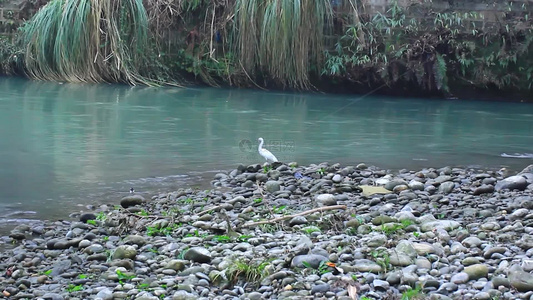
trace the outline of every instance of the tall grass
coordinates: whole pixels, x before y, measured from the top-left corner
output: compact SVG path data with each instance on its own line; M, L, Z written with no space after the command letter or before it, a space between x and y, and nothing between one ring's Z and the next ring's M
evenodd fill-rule
M51 80L73 82L122 82L134 85L139 83L150 84L156 83L140 74L144 72L151 72L144 55L150 51L148 40L148 24L147 15L141 0L52 0L21 28L21 41L25 47L25 70L29 77L42 80Z
M254 75L261 74L280 85L303 89L307 89L310 84L309 75L312 68L321 65L324 43L324 33L331 23L332 9L328 0L236 0L234 44L238 59L247 73Z

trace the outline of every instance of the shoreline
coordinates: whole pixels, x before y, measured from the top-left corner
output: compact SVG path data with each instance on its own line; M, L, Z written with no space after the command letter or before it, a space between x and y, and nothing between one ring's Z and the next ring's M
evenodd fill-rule
M304 166L276 163L272 166L250 165L215 174L209 190L187 188L155 195L148 199L136 194L122 198L119 205L102 205L84 213L71 215L75 220L42 220L30 226L25 224L17 226L8 237L0 237L0 243L13 245L0 251L0 292L10 299L36 298L49 299L255 299L310 299L314 298L351 299L398 299L409 293L416 299L516 299L533 295L533 215L533 164L516 175L490 170L445 167L391 172L362 164L355 166L322 163Z

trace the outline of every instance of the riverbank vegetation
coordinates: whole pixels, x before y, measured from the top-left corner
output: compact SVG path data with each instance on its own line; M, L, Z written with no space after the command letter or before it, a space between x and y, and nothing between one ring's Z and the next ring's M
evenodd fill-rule
M222 0L131 0L116 2L105 0L51 0L20 28L16 45L1 44L2 73L19 71L34 79L82 82L121 82L129 84L181 84L198 83L213 86L227 86L314 90L331 90L366 91L384 89L404 91L408 89L431 95L451 96L464 87L486 90L511 91L527 94L533 87L533 25L530 18L531 4L509 5L495 20L488 20L481 12L435 11L430 1L402 7L395 1L383 12L370 11L364 1ZM16 50L22 53L14 58Z

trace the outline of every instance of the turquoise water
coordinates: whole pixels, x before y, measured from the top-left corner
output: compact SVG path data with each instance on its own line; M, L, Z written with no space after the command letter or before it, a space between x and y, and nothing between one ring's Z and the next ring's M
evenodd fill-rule
M502 153L533 153L533 104L449 100L403 99L374 96L306 94L203 88L193 89L132 87L117 85L62 84L30 81L16 78L0 78L0 208L3 212L0 224L17 219L61 218L87 204L118 203L131 187L148 196L157 191L168 191L182 186L207 185L214 172L233 168L239 163L249 164L265 162L257 153L257 137L264 137L267 147L282 161L296 161L302 164L326 162L356 165L361 162L391 169L451 166L507 167L520 169L533 162L531 158L500 157Z

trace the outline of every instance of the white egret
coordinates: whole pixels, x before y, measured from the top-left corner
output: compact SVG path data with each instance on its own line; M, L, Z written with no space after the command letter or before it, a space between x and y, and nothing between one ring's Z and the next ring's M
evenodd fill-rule
M263 144L264 142L263 138L259 138L258 140L259 142L258 151L261 156L265 158L267 162L271 163L274 162L278 162L277 158L268 150L263 148Z

